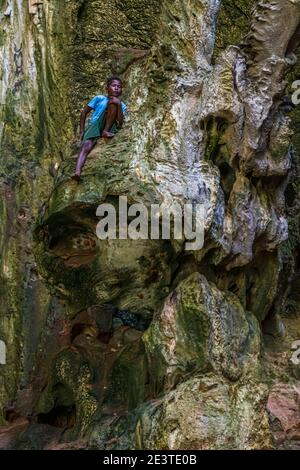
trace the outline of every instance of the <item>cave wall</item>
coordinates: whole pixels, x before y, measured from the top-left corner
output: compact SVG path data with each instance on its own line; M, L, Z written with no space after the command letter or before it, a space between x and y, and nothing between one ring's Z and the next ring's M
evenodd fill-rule
M295 73L295 47L289 50L290 40L300 24L299 2L276 0L271 5L260 2L252 12L248 1L191 0L153 1L46 0L38 2L2 0L0 6L2 71L0 84L1 142L1 292L0 337L7 343L7 364L0 367L1 422L8 435L5 446L17 448L78 447L98 448L247 449L300 445L292 433L298 422L291 422L291 439L284 428L278 438L278 401L285 392L280 380L297 385L297 374L264 347L263 335L271 331L283 346L297 337L297 312L287 340L282 337L283 322L279 318L291 279L297 280L297 231L291 247L289 236L294 213L286 207L286 192L297 179L297 144L291 132L297 117L290 119L280 105L288 83ZM117 202L117 197L126 195L130 203L203 203L207 209L204 249L187 254L182 243L172 241L99 241L96 236L96 209L100 202ZM85 164L83 181L79 185L71 179L76 159L79 112L84 103L104 89L105 79L113 72L124 78L124 100L129 106L129 118L121 132L109 144L99 141Z

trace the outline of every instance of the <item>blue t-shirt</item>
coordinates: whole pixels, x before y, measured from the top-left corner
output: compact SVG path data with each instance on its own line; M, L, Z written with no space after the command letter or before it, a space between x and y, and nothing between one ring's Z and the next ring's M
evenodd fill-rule
M109 99L107 96L103 95L96 95L88 104L88 106L94 110L90 120L90 124L96 121L107 106ZM126 114L127 107L123 101L121 101L122 112L123 112L125 118Z

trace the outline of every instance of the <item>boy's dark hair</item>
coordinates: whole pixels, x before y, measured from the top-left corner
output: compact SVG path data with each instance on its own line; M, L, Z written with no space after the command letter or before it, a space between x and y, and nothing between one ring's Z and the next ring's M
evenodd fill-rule
M122 85L122 81L121 78L120 78L117 76L112 76L108 78L107 81L107 87L110 86L113 81L116 80L120 82Z

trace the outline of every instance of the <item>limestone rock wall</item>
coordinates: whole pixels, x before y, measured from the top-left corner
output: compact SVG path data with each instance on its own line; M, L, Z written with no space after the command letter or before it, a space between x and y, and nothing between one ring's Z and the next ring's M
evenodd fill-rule
M0 336L7 344L7 365L0 366L1 432L3 448L35 448L260 449L297 447L297 417L290 419L292 436L289 442L289 428L278 429L278 420L284 424L280 384L282 380L297 388L298 368L291 368L284 351L297 336L298 315L281 319L287 300L290 281L296 282L298 239L291 225L292 209L287 207L287 197L297 176L297 145L292 146L293 121L282 107L282 99L297 63L300 6L298 1L284 0L257 3L252 12L248 1L192 0L153 1L45 0L41 1L1 0L0 84L1 142L1 287ZM118 196L126 196L129 203L162 204L202 203L206 208L205 243L203 249L188 253L177 240L99 240L96 235L96 208L102 201L117 204ZM83 103L104 90L105 78L115 72L124 79L124 100L129 106L129 118L120 133L109 143L99 142L88 158L80 185L72 180L76 155L79 111ZM283 320L287 329L283 338Z

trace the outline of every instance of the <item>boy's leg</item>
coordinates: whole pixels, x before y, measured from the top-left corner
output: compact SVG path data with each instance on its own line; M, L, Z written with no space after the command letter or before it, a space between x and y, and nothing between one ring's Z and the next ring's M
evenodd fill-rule
M75 179L79 179L81 175L81 171L83 166L84 166L87 156L94 146L96 142L96 139L89 139L85 141L84 141L80 150L77 161L75 174L74 177Z
M102 133L102 137L106 137L111 138L115 135L109 131L113 125L116 120L117 114L117 105L112 103L113 104L108 104L107 109L104 127Z

